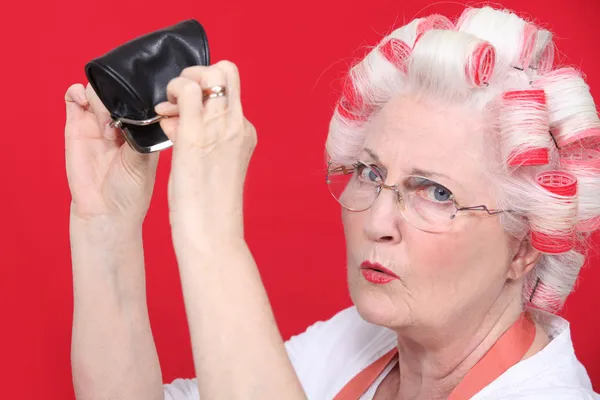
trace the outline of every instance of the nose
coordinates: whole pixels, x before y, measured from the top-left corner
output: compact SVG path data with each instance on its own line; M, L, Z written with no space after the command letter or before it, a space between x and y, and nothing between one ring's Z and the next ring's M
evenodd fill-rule
M402 238L401 227L404 218L400 212L400 207L398 194L393 190L386 190L382 188L382 190L370 208L365 211L366 215L364 221L364 231L368 238L376 242L394 244L400 242Z

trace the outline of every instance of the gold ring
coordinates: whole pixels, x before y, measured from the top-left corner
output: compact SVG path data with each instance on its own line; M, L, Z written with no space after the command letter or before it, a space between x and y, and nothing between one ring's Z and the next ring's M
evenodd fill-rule
M225 86L217 85L211 87L203 89L203 100L206 100L210 98L213 98L226 96L226 90Z

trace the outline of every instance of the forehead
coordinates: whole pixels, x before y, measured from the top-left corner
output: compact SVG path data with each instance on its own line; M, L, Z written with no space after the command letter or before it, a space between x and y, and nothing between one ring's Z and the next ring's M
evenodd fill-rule
M461 106L443 105L406 96L398 96L386 104L374 119L367 135L364 146L374 151L388 171L388 178L393 179L399 175L408 173L413 169L441 173L462 184L477 183L482 178L485 165L483 146L486 140L481 116Z

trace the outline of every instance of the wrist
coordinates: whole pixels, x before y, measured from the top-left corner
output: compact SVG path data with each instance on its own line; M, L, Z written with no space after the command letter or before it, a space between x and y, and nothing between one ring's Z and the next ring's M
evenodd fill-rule
M223 227L207 228L196 227L189 229L172 227L172 237L174 250L180 265L191 259L195 259L200 256L201 257L224 255L239 251L246 251L247 245L242 230L219 229Z
M83 241L107 245L111 245L118 241L122 243L130 242L132 240L136 240L142 236L142 222L113 216L99 215L92 217L80 217L71 211L70 220L70 231L71 241Z
M191 207L186 209L186 212L170 212L170 222L173 244L176 250L198 252L212 251L225 247L237 247L245 245L245 240L243 218L240 213L206 212Z
M71 215L69 232L70 236L71 259L73 272L73 278L76 283L74 288L78 304L82 304L102 298L107 302L112 301L120 308L127 307L131 313L132 308L143 313L145 305L144 251L143 246L142 225L131 221L107 216L88 218L82 218L76 215Z
M95 212L85 207L78 206L73 200L70 205L70 218L78 223L92 226L93 225L102 225L108 223L113 225L132 226L141 226L147 213L147 209L143 210L135 209L126 211L124 210L112 210L106 209L102 212Z

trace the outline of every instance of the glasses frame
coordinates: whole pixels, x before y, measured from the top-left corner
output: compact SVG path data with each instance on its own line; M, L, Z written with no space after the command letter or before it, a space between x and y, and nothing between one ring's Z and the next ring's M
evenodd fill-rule
M401 204L403 210L407 208L403 197L399 189L399 184L389 185L384 182L382 177L375 171L382 181L372 183L376 190L376 196L369 206L363 209L353 209L342 204L333 193L330 188L329 190L333 197L341 206L350 211L357 212L365 211L372 207L383 188L384 189L392 190ZM331 182L329 178L331 173L340 172L345 175L352 174L359 166L361 164L373 171L373 168L366 163L360 160L358 160L350 166L348 165L341 165L335 168L331 169L332 162L328 160L327 165L326 184L329 186ZM492 209L489 208L485 205L481 205L465 207L460 205L453 196L452 201L454 204L456 210L450 219L454 220L458 213L462 211L481 211L486 213L491 216L506 212L512 212L512 210ZM431 180L425 177L414 175L410 175L427 180Z

